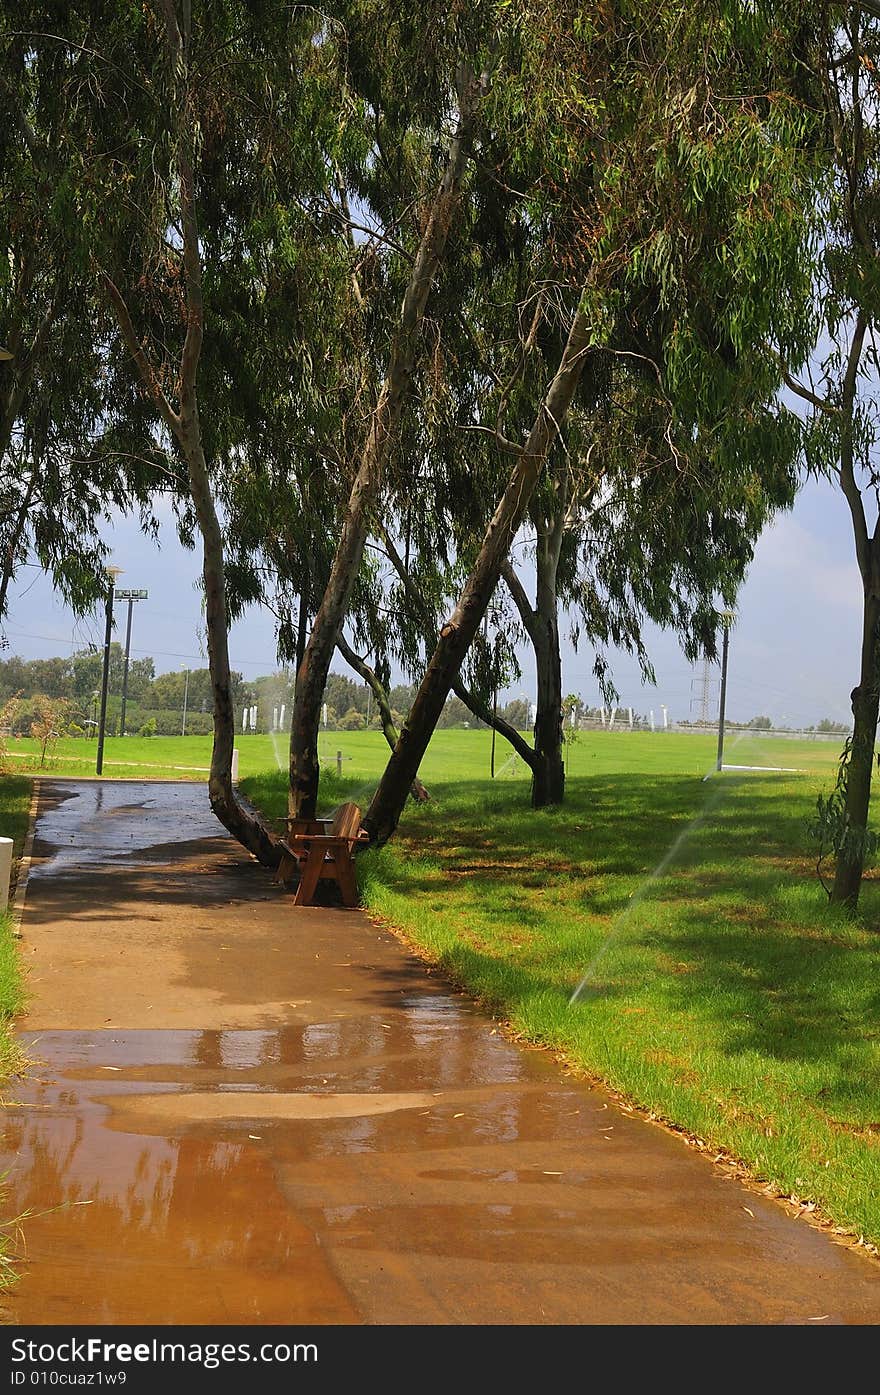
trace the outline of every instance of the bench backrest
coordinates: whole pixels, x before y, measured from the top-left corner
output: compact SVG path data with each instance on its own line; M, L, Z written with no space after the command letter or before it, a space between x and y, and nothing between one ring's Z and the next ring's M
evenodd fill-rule
M335 836L355 839L358 835L361 821L361 810L355 803L344 803L336 810L330 830L331 834Z

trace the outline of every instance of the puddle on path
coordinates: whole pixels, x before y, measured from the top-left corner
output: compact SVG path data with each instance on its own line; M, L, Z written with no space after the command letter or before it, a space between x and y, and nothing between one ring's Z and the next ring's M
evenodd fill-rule
M567 1091L549 1107L522 1075L514 1050L486 1050L487 1035L453 999L425 994L423 1020L418 996L391 1025L366 1017L273 1030L88 1032L56 1031L32 1034L25 1042L35 1066L6 1109L4 1166L11 1167L6 1211L30 1214L21 1285L5 1303L5 1318L17 1323L360 1322L360 1308L336 1273L331 1253L336 1246L385 1248L392 1239L382 1207L341 1230L337 1187L317 1214L312 1203L310 1170L343 1157L373 1154L405 1181L411 1155L447 1146L450 1124L460 1146L548 1135L576 1138L587 1122ZM446 1069L433 1074L434 1090L393 1089L411 1074L411 1053L456 1019L471 1049L454 1050ZM470 1234L497 1233L497 1207L469 1201L461 1216ZM344 1062L347 1091L328 1090L328 1071ZM446 1224L454 1236L459 1205L451 1192L444 1202ZM305 1171L306 1209L293 1196Z
M8 1210L31 1213L22 1281L5 1303L5 1319L15 1323L68 1323L645 1322L701 1321L805 1321L811 1278L797 1298L789 1294L791 1247L808 1251L827 1242L768 1207L747 1217L729 1185L705 1170L692 1197L694 1159L670 1138L612 1110L596 1095L561 1080L550 1061L497 1040L471 1010L448 996L426 994L424 1021L417 996L403 1012L267 1030L44 1032L29 1038L34 1070L7 1111L4 1166L10 1168ZM831 1311L851 1285L856 1322L876 1312L876 1276L830 1245L820 1287Z
M163 850L170 847L179 852L181 844L226 836L223 828L211 811L204 783L161 784L93 781L64 784L58 781L42 800L31 877L57 876L124 860L133 866L163 858Z

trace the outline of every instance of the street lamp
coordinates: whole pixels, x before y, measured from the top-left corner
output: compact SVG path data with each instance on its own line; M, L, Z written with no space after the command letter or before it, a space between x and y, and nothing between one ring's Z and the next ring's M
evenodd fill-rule
M718 727L718 740L716 766L716 771L721 773L723 760L727 675L730 630L736 614L730 610L725 610L720 613L720 618L723 629L722 664Z
M96 760L96 774L102 775L108 686L111 637L113 621L113 606L116 577L123 571L120 567L110 566L106 570L109 581L105 606L105 628L98 735L98 742Z
M143 589L136 590L116 588L114 597L118 600L127 600L128 605L122 695L120 723L120 736L124 736L126 732L126 716L127 698L133 606L133 602L148 598L148 591Z
M185 672L185 683L183 700L182 723L181 736L185 735L187 709L188 691L188 682L190 670L182 664L180 669Z

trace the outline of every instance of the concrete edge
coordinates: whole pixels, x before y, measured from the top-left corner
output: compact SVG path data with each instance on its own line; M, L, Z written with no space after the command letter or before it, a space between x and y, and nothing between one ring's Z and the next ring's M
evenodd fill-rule
M19 861L15 895L9 908L13 921L13 932L20 936L35 835L37 811L41 789L41 780L38 776L34 780L29 812L29 822L21 857Z

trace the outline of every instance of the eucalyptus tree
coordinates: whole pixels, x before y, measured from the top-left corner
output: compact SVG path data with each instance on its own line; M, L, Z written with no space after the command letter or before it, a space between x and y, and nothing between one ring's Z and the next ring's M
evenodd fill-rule
M228 648L229 616L257 592L247 567L228 568L221 518L226 477L255 433L259 357L279 354L287 320L278 329L265 313L266 301L298 291L295 272L300 244L324 240L330 262L338 242L335 229L310 203L323 204L329 168L347 141L346 84L336 32L316 11L218 1L195 5L159 0L139 8L87 3L67 13L68 29L56 38L64 54L90 53L89 73L67 83L68 141L79 228L102 300L103 325L111 339L109 377L135 383L150 416L154 444L184 477L180 524L184 537L200 540L215 731L208 791L215 814L245 846L270 865L277 860L277 840L237 799L230 776L235 720ZM298 362L300 345L287 343L288 358Z
M138 509L146 527L151 526L149 500L156 481L155 462L145 454L136 411L111 446L104 397L105 345L94 332L91 271L71 227L72 188L67 139L67 96L71 82L83 77L90 60L82 51L73 56L58 41L40 42L50 17L45 6L23 3L0 16L0 402L0 623L7 610L10 587L20 566L33 556L73 610L83 614L106 595L108 553L100 529L115 510Z
M516 122L517 144L495 173L510 188L509 168L532 176L522 196L549 230L557 358L546 367L545 385L524 443L506 425L510 374L495 373L497 410L480 426L492 432L500 459L513 462L452 615L444 626L410 713L364 822L376 842L390 837L450 687L479 626L552 449L558 448L588 363L625 350L615 335L622 312L634 303L655 317L664 350L656 360L664 396L673 404L680 440L698 436L702 423L711 426L702 443L716 480L736 481L743 451L791 459L791 431L779 427L771 407L780 372L764 342L772 333L796 354L804 350L796 308L808 290L802 273L804 188L792 147L805 122L796 95L766 84L778 36L756 8L722 3L691 10L659 1L634 12L586 17L558 7L508 16L519 59L493 85L486 121Z
M792 68L812 93L819 130L802 148L802 158L816 180L816 233L811 264L815 290L811 328L817 347L803 369L778 345L786 383L804 418L804 451L807 470L831 479L840 490L849 513L862 593L861 631L858 680L851 693L853 728L842 757L837 785L829 799L820 799L816 832L824 848L837 854L831 901L856 909L866 856L878 845L868 826L880 698L880 470L877 465L878 361L877 338L880 320L880 5L865 3L846 5L827 3L803 8L804 40L792 57Z
M317 743L322 695L338 637L364 553L386 466L406 402L416 363L420 331L432 285L443 263L449 233L459 205L480 103L488 84L488 70L474 66L468 54L455 67L455 122L439 184L420 210L421 232L414 250L397 322L392 331L385 368L372 393L372 406L365 423L351 487L329 573L297 677L290 747L290 805L292 813L309 817L316 812L319 775ZM447 111L441 108L434 115L440 127ZM410 788L418 770L414 768L406 784Z

